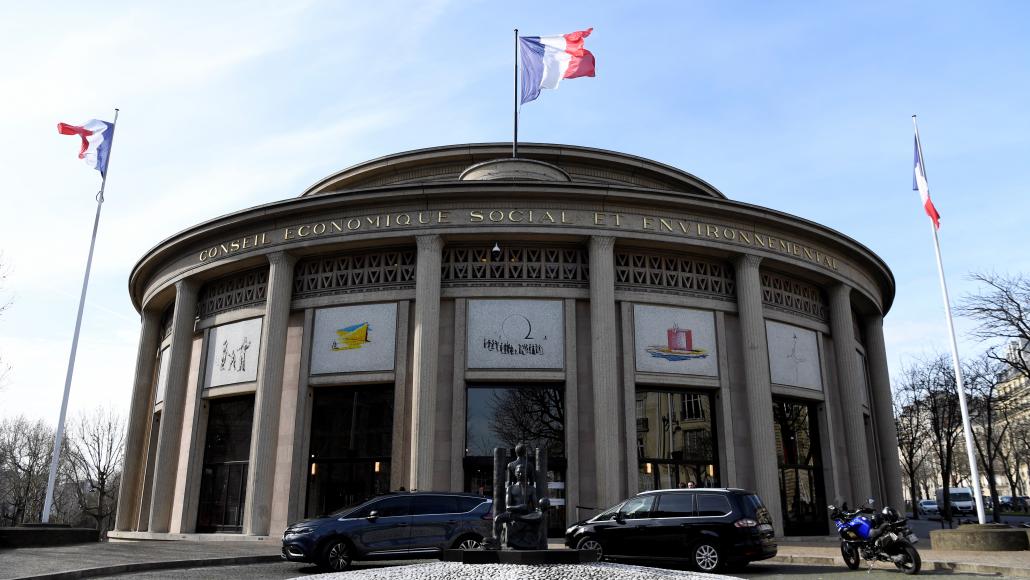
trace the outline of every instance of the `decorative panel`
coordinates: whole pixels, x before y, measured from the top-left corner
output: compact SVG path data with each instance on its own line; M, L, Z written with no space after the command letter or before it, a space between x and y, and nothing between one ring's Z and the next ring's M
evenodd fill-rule
M588 266L589 262L586 249L577 247L551 247L524 245L513 245L501 244L500 254L493 253L490 244L471 247L448 247L444 249L442 259L442 285L449 286L542 286L587 287L589 283Z
M397 303L382 303L319 309L315 314L311 353L311 374L371 371L394 371L394 356L396 336Z
M767 305L796 314L800 314L824 322L828 319L827 301L822 290L813 284L795 279L786 275L774 272L762 271L761 276L763 302Z
M635 304L634 309L634 329L636 370L643 372L670 373L709 376L718 376L718 361L714 317L712 312L692 309Z
M268 276L268 268L262 267L214 280L205 284L200 291L197 308L199 317L204 318L223 312L264 303L266 299Z
M561 300L470 300L468 304L467 325L468 368L525 369L564 369L564 327L563 304Z
M415 275L416 251L412 249L394 249L365 252L357 252L333 256L309 258L300 261L295 268L294 288L293 299L328 295L381 290L414 289L415 285Z
M246 382L256 381L261 338L262 318L255 318L218 326L211 329L207 346L207 359L205 379L205 387L211 387Z
M734 272L731 266L727 264L684 255L662 254L628 251L617 251L615 255L615 266L616 286L617 290L639 290L694 295L732 301L736 301Z
M816 332L791 325L767 320L766 325L771 378L773 383L822 391L822 384Z

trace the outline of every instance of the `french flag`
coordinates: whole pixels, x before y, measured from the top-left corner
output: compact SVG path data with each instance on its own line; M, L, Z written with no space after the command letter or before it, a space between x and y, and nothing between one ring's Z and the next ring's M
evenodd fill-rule
M935 228L939 230L940 224L940 216L930 197L928 183L926 178L924 165L921 154L921 146L917 133L915 137L914 169L913 184L913 190L918 190L926 213L933 223Z
M557 88L561 79L595 76L595 62L594 55L584 48L584 40L592 31L592 27L585 30L557 36L529 37L519 37L519 50L521 59L521 87L522 91L521 104L535 100L543 88L552 89Z
M114 125L101 120L93 119L80 126L63 123L58 123L57 127L60 134L67 135L78 135L81 139L81 147L78 157L86 162L92 168L98 170L105 179L114 129Z

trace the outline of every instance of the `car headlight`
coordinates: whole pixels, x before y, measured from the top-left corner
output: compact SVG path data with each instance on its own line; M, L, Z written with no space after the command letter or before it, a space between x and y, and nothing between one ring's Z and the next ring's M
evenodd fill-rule
M302 535L311 533L315 528L304 527L299 528L288 529L286 532L287 535Z

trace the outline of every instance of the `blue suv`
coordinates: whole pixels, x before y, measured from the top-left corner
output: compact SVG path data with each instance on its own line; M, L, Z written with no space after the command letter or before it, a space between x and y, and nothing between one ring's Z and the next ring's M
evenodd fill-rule
M402 492L377 497L361 504L340 510L328 516L300 521L289 526L283 535L282 558L290 561L314 563L320 567L336 571L345 570L353 560L431 557L446 549L476 549L492 532L492 501L485 497L471 494L435 492Z

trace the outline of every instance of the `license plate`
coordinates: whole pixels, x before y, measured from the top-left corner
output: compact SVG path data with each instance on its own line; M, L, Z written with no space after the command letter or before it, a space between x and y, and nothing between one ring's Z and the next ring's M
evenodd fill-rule
M919 539L918 538L915 534L909 534L907 537L908 541L913 544L917 543Z

